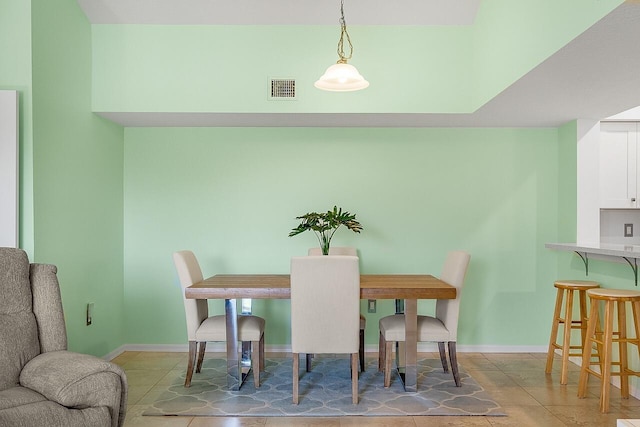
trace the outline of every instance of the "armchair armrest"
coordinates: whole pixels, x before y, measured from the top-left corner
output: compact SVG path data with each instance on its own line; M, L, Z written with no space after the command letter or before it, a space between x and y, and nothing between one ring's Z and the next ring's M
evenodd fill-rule
M124 421L127 397L127 382L125 374L121 367L93 356L65 351L54 351L38 355L26 364L20 375L20 381L21 385L38 392L48 399L67 407L82 409L88 407L105 406L109 408L113 427L123 426Z

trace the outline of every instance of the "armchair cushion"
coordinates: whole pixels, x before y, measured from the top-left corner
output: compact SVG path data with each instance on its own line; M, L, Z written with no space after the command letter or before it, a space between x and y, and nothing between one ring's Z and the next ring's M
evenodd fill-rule
M105 407L97 407L82 409L72 409L66 408L52 401L45 400L40 402L17 406L0 411L0 426L23 427L54 427L87 426L97 427L110 425L109 410Z
M21 406L46 401L45 397L38 393L25 387L19 386L0 391L0 414L2 414L4 410Z
M57 278L57 267L49 264L31 264L30 269L30 279L32 284L37 284L37 286L32 286L31 290L33 297L33 312L37 320L38 326L38 336L40 344L40 352L45 353L50 351L67 350L67 340L65 323L59 284Z
M20 376L20 384L38 392L48 399L67 407L79 409L104 406L109 408L114 425L122 425L122 420L116 423L119 414L124 417L127 393L126 377L123 370L119 366L93 356L65 351L57 351L38 355L25 366ZM121 392L114 394L114 389Z
M32 311L32 296L29 278L29 262L25 252L15 250L0 256L0 284L2 282L0 304L0 358L0 391L18 385L18 379L23 366L41 351L38 339L36 319Z

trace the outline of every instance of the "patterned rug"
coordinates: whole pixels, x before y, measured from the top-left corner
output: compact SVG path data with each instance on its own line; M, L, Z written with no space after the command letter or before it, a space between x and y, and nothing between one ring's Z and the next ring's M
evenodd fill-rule
M300 364L299 405L292 405L292 358L266 359L265 364L266 371L261 374L261 386L256 389L251 374L239 391L226 391L226 362L222 359L205 359L201 373L194 375L190 389L183 387L184 375L159 394L159 398L142 415L227 416L335 416L350 415L373 416L426 415L456 415L505 416L505 412L489 395L461 366L460 371L462 387L455 387L451 373L444 374L439 359L420 360L418 364L418 393L405 393L401 380L397 375L392 376L391 388L383 388L383 374L377 371L377 359L368 359L366 370L359 378L359 404L352 405L349 359L345 358L316 357L313 361L312 372L305 372L303 359Z

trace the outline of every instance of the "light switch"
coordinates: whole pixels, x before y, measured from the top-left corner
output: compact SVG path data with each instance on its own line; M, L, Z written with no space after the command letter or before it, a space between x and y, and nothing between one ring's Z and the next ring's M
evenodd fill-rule
M377 300L373 299L369 299L368 302L368 313L374 313L376 312L376 308Z
M624 224L624 237L633 237L633 224L631 223L629 224Z

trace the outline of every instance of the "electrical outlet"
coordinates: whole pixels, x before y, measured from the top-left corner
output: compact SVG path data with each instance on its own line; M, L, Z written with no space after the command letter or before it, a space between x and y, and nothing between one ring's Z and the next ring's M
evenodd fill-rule
M94 311L94 303L87 303L86 312L86 325L88 326L92 324L92 320Z
M633 224L631 223L627 223L629 224L624 224L624 237L633 237Z
M369 299L368 302L368 313L375 313L376 311L377 300L373 299Z

